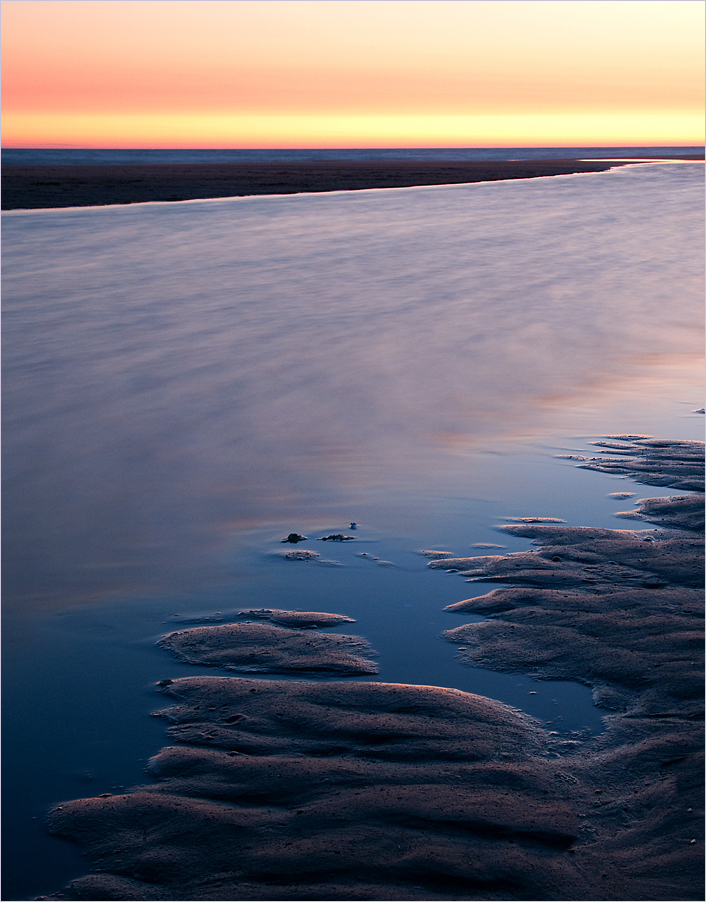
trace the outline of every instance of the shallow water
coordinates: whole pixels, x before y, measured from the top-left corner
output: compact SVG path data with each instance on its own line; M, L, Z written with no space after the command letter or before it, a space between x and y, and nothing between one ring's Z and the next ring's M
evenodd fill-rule
M491 184L90 209L10 213L5 219L4 334L5 509L11 523L6 548L7 587L33 605L51 606L98 594L168 585L191 568L200 571L238 529L344 509L405 492L421 498L477 495L493 478L486 460L476 466L477 454L497 452L506 441L527 443L547 436L664 429L674 413L699 407L702 299L700 164L623 169L612 173Z
M515 551L528 543L493 530L509 516L559 516L574 525L623 526L612 514L631 505L605 496L622 488L644 497L656 493L613 477L581 470L554 455L587 449L592 438L617 431L701 439L703 299L703 164L630 167L606 173L460 186L11 213L4 215L4 637L6 809L12 816L4 899L51 891L82 868L67 846L41 837L41 820L48 803L140 782L143 761L164 743L164 726L151 718L156 680L195 672L153 647L157 637L191 618L261 606L345 612L379 652L379 679L454 686L502 699L565 731L601 728L588 689L463 668L438 633L465 622L442 607L488 589L427 568L420 549L438 548L466 556L474 543L495 542ZM280 539L293 530L311 537L306 545L341 566L279 560ZM315 536L346 529L356 520L355 542L317 543Z

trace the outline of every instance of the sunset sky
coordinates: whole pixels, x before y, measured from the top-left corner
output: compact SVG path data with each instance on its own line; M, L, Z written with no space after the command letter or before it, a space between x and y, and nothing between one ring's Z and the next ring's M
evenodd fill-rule
M232 147L348 147L692 145L704 143L704 3L699 0L518 0L194 0L2 0L2 147Z

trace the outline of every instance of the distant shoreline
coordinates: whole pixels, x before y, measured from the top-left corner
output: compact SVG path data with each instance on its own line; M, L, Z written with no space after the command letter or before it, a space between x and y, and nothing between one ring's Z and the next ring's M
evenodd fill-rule
M100 165L2 165L2 210L117 205L154 201L162 202L258 195L271 195L422 186L527 178L602 171L627 163L612 160L547 159L543 160L431 161L391 160L338 161L334 160L281 162L116 164ZM703 154L684 154L668 158L683 161L703 159Z

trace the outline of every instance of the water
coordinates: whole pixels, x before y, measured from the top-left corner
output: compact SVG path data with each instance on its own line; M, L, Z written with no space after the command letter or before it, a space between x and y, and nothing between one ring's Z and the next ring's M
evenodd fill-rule
M8 213L3 216L4 627L6 864L4 898L27 898L52 890L85 869L68 846L42 836L42 815L50 803L141 782L144 761L164 744L164 726L147 715L160 705L153 688L158 679L195 672L153 647L157 637L191 618L262 606L348 613L379 653L380 679L452 686L506 700L564 731L602 728L587 688L463 668L438 633L473 618L445 613L443 607L487 589L426 567L421 548L483 554L471 544L496 541L515 551L528 543L494 530L507 516L559 516L574 525L621 526L612 513L630 505L605 496L636 485L554 458L606 433L625 431L701 439L703 278L703 164L632 166L606 173L460 186ZM281 538L293 530L312 537L306 545L340 565L281 561ZM357 521L356 541L335 546L314 537L346 529Z
M703 153L704 147L684 146L632 147L482 148L378 148L356 149L128 149L54 148L31 149L7 148L2 150L2 165L86 165L140 163L190 163L275 162L335 160L361 161L368 160L449 160L453 161L468 160L566 159L588 157L648 157Z

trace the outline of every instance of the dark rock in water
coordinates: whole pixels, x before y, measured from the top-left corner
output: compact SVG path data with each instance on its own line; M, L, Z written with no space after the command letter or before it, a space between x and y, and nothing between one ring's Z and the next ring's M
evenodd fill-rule
M336 541L341 542L355 539L355 537L339 533L321 537L321 541Z
M170 633L156 644L169 651L179 660L187 663L218 667L232 671L245 672L318 674L327 673L358 675L377 673L377 666L369 659L372 652L370 645L360 637L337 634L323 634L261 623L238 623L215 626L194 628Z
M290 533L286 538L282 540L282 543L288 543L295 544L302 541L305 541L308 537L294 533Z

